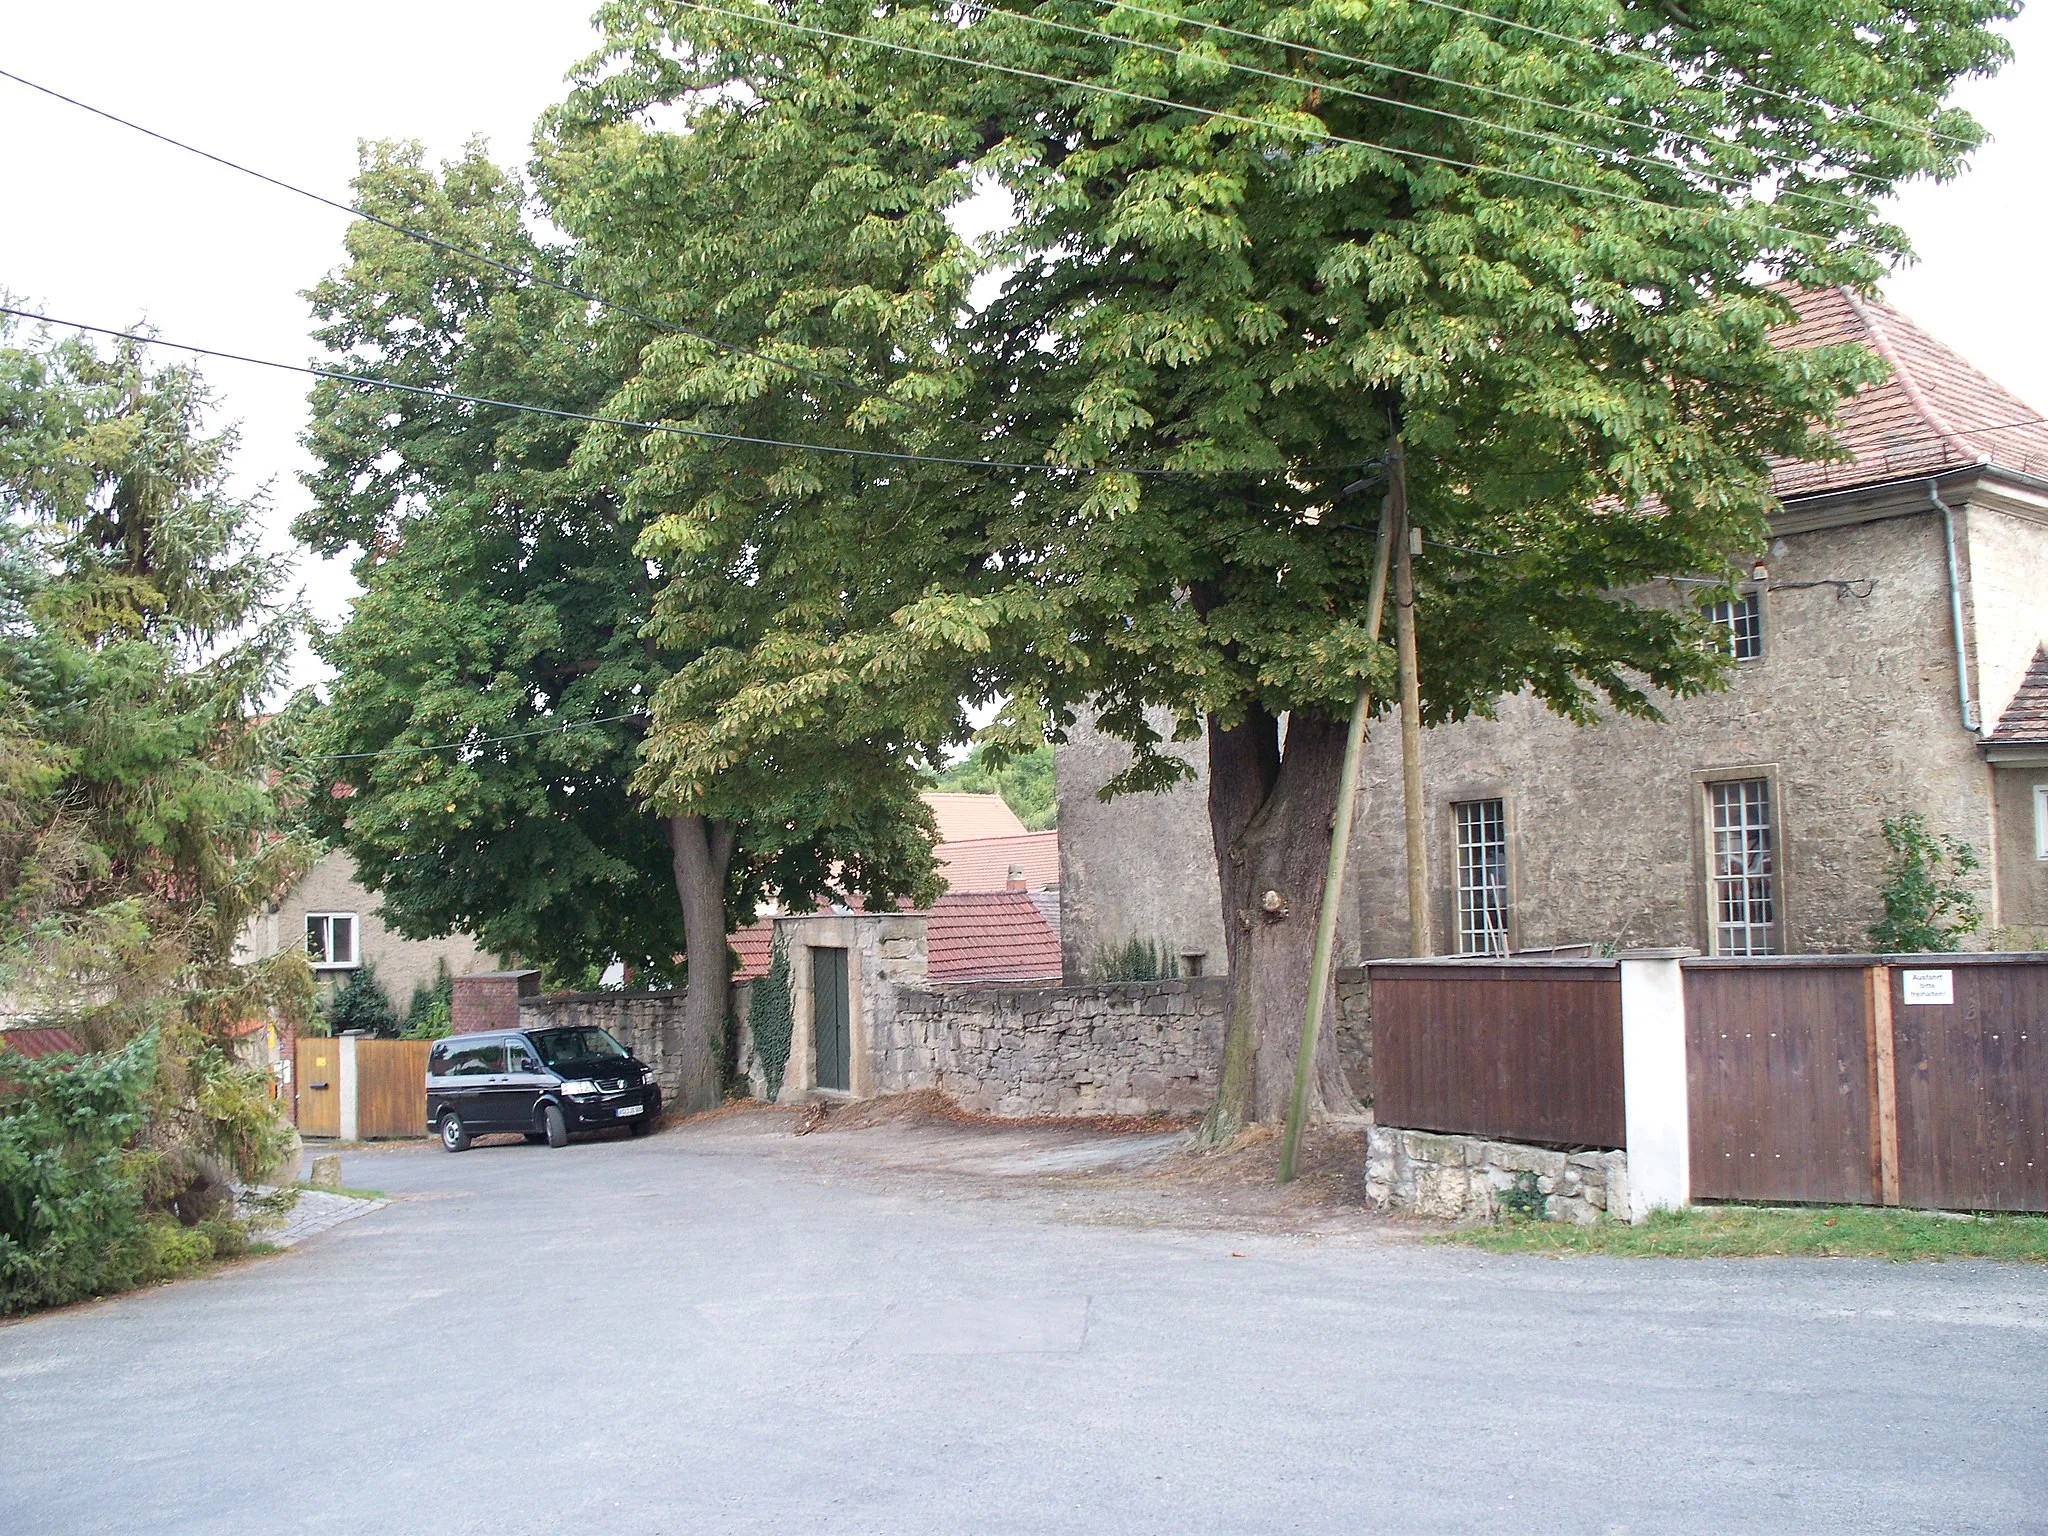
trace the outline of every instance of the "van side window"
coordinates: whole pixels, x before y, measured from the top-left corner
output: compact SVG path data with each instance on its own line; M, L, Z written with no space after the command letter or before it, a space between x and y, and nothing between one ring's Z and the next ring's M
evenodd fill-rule
M506 1046L501 1039L461 1046L451 1052L446 1074L451 1076L490 1075L505 1072Z

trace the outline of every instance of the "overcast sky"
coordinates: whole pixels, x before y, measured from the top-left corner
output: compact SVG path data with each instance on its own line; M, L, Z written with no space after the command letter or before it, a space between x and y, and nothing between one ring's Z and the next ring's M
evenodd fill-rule
M12 6L0 42L0 67L343 201L360 139L419 138L437 158L454 154L471 135L485 136L500 160L521 160L534 117L561 94L563 74L593 46L588 0L355 0L344 8L193 0L101 0L91 5ZM121 328L146 319L165 337L297 363L314 354L302 291L336 263L346 218L0 80L0 286L52 315ZM2037 268L2048 239L2048 22L2038 13L2011 25L2017 60L1996 80L1966 84L1959 97L1991 130L1993 141L1958 182L1912 187L1899 206L1921 260L1888 283L1891 300L2035 406L2048 409L2048 326ZM277 538L305 500L297 481L306 380L216 361L204 369L242 433L241 480L270 485ZM302 580L323 619L343 611L351 586L344 570L307 559Z

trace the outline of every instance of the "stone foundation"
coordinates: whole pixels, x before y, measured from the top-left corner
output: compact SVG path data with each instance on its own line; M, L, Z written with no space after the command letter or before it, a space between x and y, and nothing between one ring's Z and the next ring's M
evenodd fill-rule
M1612 1212L1617 1220L1628 1220L1626 1153L1619 1151L1564 1152L1473 1137L1376 1126L1369 1129L1365 1175L1367 1204L1374 1209L1409 1213L1455 1222L1489 1221L1500 1215L1500 1195L1513 1189L1519 1174L1532 1172L1545 1199L1545 1218L1589 1225Z

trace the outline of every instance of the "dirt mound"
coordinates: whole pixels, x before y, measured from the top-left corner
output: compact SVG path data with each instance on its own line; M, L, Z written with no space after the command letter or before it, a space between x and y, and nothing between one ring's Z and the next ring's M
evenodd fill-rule
M1158 1134L1189 1128L1199 1117L1114 1115L1005 1117L968 1111L937 1089L930 1089L849 1102L816 1101L806 1106L792 1133L801 1136L823 1131L861 1130L886 1125L910 1125L938 1123L1008 1129L1057 1129L1082 1131L1102 1135Z

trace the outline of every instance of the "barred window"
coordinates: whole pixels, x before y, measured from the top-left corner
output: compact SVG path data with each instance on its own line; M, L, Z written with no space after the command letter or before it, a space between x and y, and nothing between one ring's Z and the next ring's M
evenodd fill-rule
M1506 954L1508 950L1507 844L1503 799L1455 803L1458 941L1460 954Z
M1720 955L1746 956L1772 954L1775 913L1775 865L1770 784L1765 778L1708 784L1712 845L1713 952Z
M1722 649L1736 661L1756 660L1763 656L1760 593L1752 590L1736 599L1718 601L1709 606L1708 615Z

